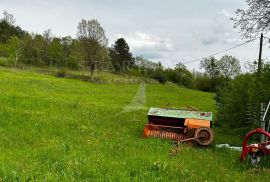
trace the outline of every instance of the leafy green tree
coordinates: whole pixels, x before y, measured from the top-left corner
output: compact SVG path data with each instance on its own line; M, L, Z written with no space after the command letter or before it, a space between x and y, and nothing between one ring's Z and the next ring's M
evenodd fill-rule
M28 34L21 40L21 44L20 49L21 50L20 61L23 63L33 65L42 65L46 64L44 61L44 40L42 35L36 34Z
M199 86L200 89L199 90L203 89L203 91L207 91L214 92L220 87L222 87L226 84L225 77L221 74L222 72L220 64L221 64L220 60L219 60L214 57L204 58L200 63L200 67L204 70L205 75L201 75L197 78L195 79L195 85ZM196 83L197 82L205 82L203 83ZM224 69L223 72L225 72Z
M104 50L103 48L107 46L108 42L108 40L105 34L105 32L98 21L93 19L91 20L86 20L82 19L80 23L79 21L77 35L79 41L82 48L82 53L85 65L89 68L90 72L90 78L92 81L94 71L96 68L96 64L99 63L103 62L103 56Z
M244 127L250 125L248 118L245 111L247 111L248 105L252 102L253 98L254 79L251 75L247 74L246 75L242 75L233 80L229 83L229 85L218 91L216 98L218 105L218 120L219 122L231 127Z
M135 58L135 65L140 71L143 76L147 76L151 75L154 71L160 67L159 63L156 63L151 61L144 58L142 57L144 56L138 56L136 57Z
M248 73L237 76L237 77L229 82L229 84L221 88L217 93L215 98L217 102L218 110L217 116L219 121L224 124L231 127L238 128L242 128L244 133L251 128L260 127L260 103L268 103L270 99L270 94L269 96L270 88L269 84L270 80L270 64L265 64L262 71L259 84L261 89L258 89L258 81L255 75L257 73Z
M165 73L164 68L165 67L163 67L161 62L158 62L157 65L158 66L154 68L153 72L151 72L150 77L151 78L152 78L163 84L167 82L168 80L168 79Z
M49 43L48 52L48 57L50 61L53 65L57 65L58 66L63 67L65 66L65 62L64 47L61 43L61 39L59 38L53 38L50 44Z
M45 64L52 66L53 64L52 60L49 59L49 46L51 43L53 39L53 36L50 29L46 30L45 30L42 35L43 40L41 41L43 42L42 45L43 43L42 48L42 54L43 52L42 59L44 63L45 61Z
M14 60L15 61L15 65L16 64L20 56L21 52L20 48L21 42L21 40L15 36L12 36L8 41L6 46L8 50L8 56Z
M73 49L75 40L73 40L71 36L64 36L66 37L62 37L61 40L61 44L63 45L64 53L64 59L67 60L68 60L72 50Z
M215 90L212 85L212 81L207 74L199 72L196 72L193 77L193 88L201 91L208 92L214 92Z
M192 82L193 78L192 73L188 70L187 70L186 66L181 63L178 63L175 67L174 69L167 68L165 71L166 76L168 80L181 86L190 87L192 86Z
M64 64L71 69L76 70L77 70L82 67L84 67L79 64L80 63L82 58L81 53L81 47L78 42L78 40L74 39L73 40L71 36L66 36L61 38L61 43L63 47L64 62L65 62Z
M116 72L124 71L125 70L134 67L135 63L135 60L129 50L129 47L127 43L124 38L120 38L116 40L114 45L110 48L109 53L112 60L112 63Z
M7 22L5 20L1 20L0 23L0 43L7 43L7 41L13 36L17 36L15 37L21 38L27 33L24 31L18 26L14 27L16 26L11 25Z
M214 57L211 57L203 59L200 63L200 68L204 70L207 75L212 79L219 76L220 72L219 69L218 60Z
M184 64L180 63L178 63L175 67L175 69L174 69L176 73L177 78L179 79L178 83L181 85L185 86L186 87L191 87L193 78L192 73L188 70Z
M228 79L236 76L240 73L241 69L240 63L239 60L232 56L226 55L225 55L218 61L218 65L220 74L224 76L227 81Z
M82 55L82 48L81 43L77 40L73 40L71 45L70 46L70 51L67 58L67 66L73 70L77 70L82 69L85 67L84 55Z
M48 52L47 43L44 39L44 36L39 34L35 34L37 35L34 35L32 45L32 61L34 65L50 65L50 63L48 57Z
M2 20L6 21L10 26L13 26L14 25L16 20L15 19L14 15L9 13L5 10L4 9L3 14L4 16Z
M15 26L14 23L15 23L15 19L13 15L8 13L7 11L4 11L4 18L0 19L0 43L7 43L7 41L13 36L17 36L15 37L22 38L25 34L26 36L26 32L22 30L19 26Z

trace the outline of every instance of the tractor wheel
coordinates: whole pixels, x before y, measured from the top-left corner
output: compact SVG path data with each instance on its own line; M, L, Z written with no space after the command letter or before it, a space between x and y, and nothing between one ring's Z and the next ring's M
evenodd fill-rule
M207 127L200 127L195 130L194 136L196 139L195 138L196 143L202 146L207 146L211 144L214 138L214 134L212 129Z

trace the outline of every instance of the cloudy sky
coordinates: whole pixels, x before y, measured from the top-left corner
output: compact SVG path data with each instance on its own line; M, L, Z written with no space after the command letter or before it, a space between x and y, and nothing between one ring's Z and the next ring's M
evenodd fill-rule
M87 19L97 19L104 28L111 45L118 37L124 37L127 41L133 54L137 56L141 55L148 59L155 61L160 61L166 66L172 67L179 62L188 62L234 46L237 44L244 42L237 31L233 29L233 23L230 18L234 13L237 8L246 8L246 4L244 0L164 0L11 0L0 0L0 11L6 10L11 13L16 17L16 24L31 32L40 33L47 29L51 29L54 35L59 36L63 36L70 35L76 38L77 24L82 18ZM252 61L258 57L258 39L252 43L227 52L227 54L234 55L243 63L246 61ZM199 62L187 64L190 69L199 69ZM216 57L222 56L222 53ZM263 57L267 57L266 53Z

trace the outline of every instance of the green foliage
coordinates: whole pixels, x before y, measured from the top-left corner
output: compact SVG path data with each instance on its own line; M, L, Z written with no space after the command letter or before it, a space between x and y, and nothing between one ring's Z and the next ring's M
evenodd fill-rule
M252 75L246 74L247 75L242 75L231 81L228 86L225 87L219 91L218 91L216 99L218 103L218 120L222 123L226 124L231 127L246 127L246 128L250 125L247 113L246 112L248 109L249 104L253 103L253 89L255 85L253 84L255 83L254 78Z
M167 82L167 78L165 74L164 73L163 69L159 68L160 69L155 70L153 74L151 75L151 79L152 78L158 81L158 82L163 84Z
M205 73L212 79L218 77L220 73L219 69L218 60L214 57L209 57L211 58L206 58L201 61L200 63L200 67L205 70Z
M9 67L13 67L15 63L15 60L11 58L4 57L0 57L0 66Z
M25 35L26 35L26 32L22 30L19 26L10 25L7 21L3 20L0 20L0 43L7 43L8 40L13 36L15 36L21 38Z
M219 89L225 86L226 85L226 81L224 77L222 76L216 77L211 79L208 75L201 73L196 73L194 76L193 82L193 86L192 88L202 91L209 92L215 92Z
M260 76L256 74L244 74L237 77L233 80L231 80L229 84L221 89L217 93L216 100L218 104L218 120L222 123L231 127L243 127L243 133L251 128L258 127L260 126L260 104L269 102L270 98L269 94L270 90L269 81L270 83L270 73L269 64L266 64Z
M205 74L197 74L194 81L194 88L204 91L216 92L217 90L225 85L233 78L240 74L241 68L239 60L232 56L227 55L223 55L219 60L214 57L211 57L203 59L200 63L200 67L203 69Z
M228 81L228 79L236 76L240 74L241 68L239 60L232 56L227 55L223 55L218 62L219 70L220 74L226 78Z
M84 63L85 67L89 69L91 74L91 80L93 75L94 70L98 68L97 64L102 65L102 63L108 56L107 57L108 53L105 49L107 47L108 41L108 40L105 34L105 31L98 21L93 19L91 20L87 20L83 19L79 22L78 27L77 35L79 42L79 46L81 47L80 52L82 56Z
M164 82L168 81L172 82L180 86L184 86L188 88L192 88L193 86L193 76L191 72L187 69L185 65L179 63L172 69L170 68L164 69L161 63L157 63L150 61L146 59L141 56L142 57L136 57L135 60L135 65L137 69L141 74L141 76L147 77L155 79L161 83L166 83Z
M111 58L112 63L115 71L118 72L122 72L133 67L134 67L135 63L134 59L129 51L129 47L124 38L120 38L116 40L114 45L109 49L109 54Z
M50 61L54 63L54 65L59 66L65 66L65 62L64 47L61 43L61 40L58 38L53 38L52 42L49 44L48 49L48 57Z
M56 72L56 77L63 78L66 76L66 70L65 69L61 69Z
M180 63L178 63L175 67L174 69L166 69L165 71L165 75L166 75L168 80L181 86L184 86L188 88L191 88L193 83L193 77L192 73L188 70L187 70L186 66Z

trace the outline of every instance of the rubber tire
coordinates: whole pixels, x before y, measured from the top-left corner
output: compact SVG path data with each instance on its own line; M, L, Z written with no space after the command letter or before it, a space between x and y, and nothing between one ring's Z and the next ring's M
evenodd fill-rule
M202 134L202 132L206 132L208 134L208 138L207 140L203 140L200 138L195 139L196 143L202 146L207 146L211 144L214 138L214 133L212 129L207 127L201 127L199 128L198 128L195 130L194 137L199 137L200 134Z

